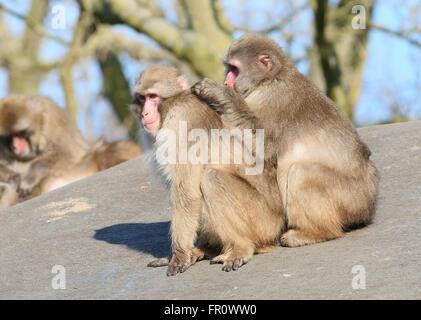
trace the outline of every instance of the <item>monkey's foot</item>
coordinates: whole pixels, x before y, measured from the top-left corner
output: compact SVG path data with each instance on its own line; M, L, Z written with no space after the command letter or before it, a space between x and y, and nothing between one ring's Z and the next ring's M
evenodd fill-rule
M184 273L192 264L191 259L191 255L186 255L182 254L184 255L174 255L168 265L167 272L167 276L173 276L179 273Z
M222 270L228 272L232 271L232 270L236 271L237 270L246 263L251 260L253 254L251 253L245 252L245 250L233 250L217 256L212 259L210 263L213 264L222 263L223 265Z
M313 237L311 237L307 235L301 231L297 230L293 230L291 229L282 235L281 240L281 246L288 247L296 247L313 244L319 242L323 241L322 240L318 240Z
M154 267L152 268L167 266L169 265L169 259L167 258L161 258L152 261L147 264L148 267Z
M190 257L190 263L185 262L183 263L178 262L174 261L170 262L168 258L163 258L157 259L152 261L147 264L148 267L154 267L152 268L167 266L169 267L168 270L167 275L174 275L180 272L181 273L185 271L190 265L194 265L195 263L204 259L205 258L205 254L203 250L199 248L195 247L194 249L193 247ZM180 261L182 259L171 259L174 260ZM171 268L170 270L170 266L170 265L172 262Z

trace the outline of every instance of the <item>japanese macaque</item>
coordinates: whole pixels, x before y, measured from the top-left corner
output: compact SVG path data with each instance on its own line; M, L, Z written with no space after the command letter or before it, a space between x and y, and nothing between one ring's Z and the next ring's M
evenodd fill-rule
M8 169L20 175L17 190L21 201L53 190L85 177L92 175L124 161L131 159L140 154L140 148L133 143L124 141L112 143L99 142L92 147L85 141L77 127L72 123L63 110L47 97L41 96L10 95L0 101L0 146L8 156L3 158Z
M168 131L173 132L176 139L174 143L178 148L176 154L177 162L165 164L160 163L161 167L171 184L171 192L174 211L171 224L172 254L171 260L161 259L152 262L148 265L154 267L168 265L167 275L173 275L184 272L192 265L206 256L212 258L210 263L222 263L224 271L236 270L251 259L254 253L261 253L269 251L276 245L284 224L281 212L281 198L277 187L275 167L269 167L260 175L244 175L244 165L213 163L209 162L196 164L180 161L181 145L186 144L189 149L193 147L194 141L183 141L182 137L183 123L186 123L186 131L190 136L194 129L202 129L210 138L212 129L223 129L221 118L210 108L191 93L186 82L175 68L153 65L144 72L135 87L132 110L152 136L156 138L155 147L159 156L160 148L166 140L162 138Z
M331 100L296 69L276 43L266 37L258 35L247 35L232 44L226 57L226 73L225 86L211 80L205 79L193 86L192 92L220 114L225 126L261 128L265 133L265 159L275 159L277 168L276 176L281 195L287 230L282 236L281 245L291 247L301 246L334 239L342 236L348 229L368 224L372 221L375 211L379 176L376 169L370 158L370 150L361 140L356 131Z
M28 97L23 95L10 95L0 101L0 135L3 146L13 154L13 160L8 168L22 175L19 185L19 194L24 198L47 192L54 188L60 177L76 164L88 152L89 147L82 137L78 129L68 118L63 110L47 97L39 96Z

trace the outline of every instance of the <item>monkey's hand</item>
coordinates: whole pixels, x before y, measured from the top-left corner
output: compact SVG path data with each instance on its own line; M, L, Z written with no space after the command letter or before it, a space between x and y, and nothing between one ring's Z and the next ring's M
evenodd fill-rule
M28 176L21 180L18 186L17 191L20 197L22 198L26 198L29 196L36 185L36 181L30 176Z
M230 88L220 84L213 80L205 78L192 86L191 91L196 96L207 104L218 113L222 114L227 112L229 107L229 103L231 99L230 94Z

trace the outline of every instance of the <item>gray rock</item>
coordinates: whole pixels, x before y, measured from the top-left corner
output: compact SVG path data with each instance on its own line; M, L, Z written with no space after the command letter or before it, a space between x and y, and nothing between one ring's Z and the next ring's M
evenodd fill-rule
M395 298L421 299L421 121L402 124L377 126L360 129L360 133L373 152L373 158L381 173L381 187L377 216L373 225L347 234L344 238L302 248L278 248L274 253L255 256L251 262L235 272L223 273L220 265L210 265L208 261L200 262L181 275L167 278L165 268L152 269L145 266L151 259L169 254L170 246L168 231L171 212L168 193L164 185L143 163L143 159L139 158L97 175L0 212L0 299L7 299L108 299L291 299L366 299ZM66 290L52 289L53 265L64 265L66 274ZM366 276L366 288L357 290L352 287L353 277L361 271L356 266L363 266Z

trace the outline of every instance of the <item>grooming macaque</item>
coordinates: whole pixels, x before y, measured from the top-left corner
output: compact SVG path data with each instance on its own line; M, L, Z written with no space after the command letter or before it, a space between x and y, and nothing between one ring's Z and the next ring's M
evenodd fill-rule
M45 193L80 179L91 175L134 157L141 153L138 146L129 142L118 142L110 144L101 141L92 147L86 143L76 126L68 118L64 111L48 98L41 96L10 95L0 101L0 146L6 155L0 159L8 170L17 174L19 178L17 190L19 194L19 199L22 200Z
M172 256L170 263L166 258L154 261L148 265L153 267L168 265L167 275L174 275L182 272L206 255L213 256L212 263L223 263L223 271L236 270L249 261L254 253L266 252L276 245L282 230L281 199L277 186L275 168L269 166L263 174L251 176L244 175L244 165L218 164L197 164L178 162L160 166L171 183L171 190L174 213L171 224ZM221 118L210 108L191 93L187 85L175 68L153 65L144 72L135 87L132 109L149 133L156 138L155 149L159 150L164 130L172 130L177 138L176 144L179 148L185 142L190 148L194 142L180 140L181 122L187 123L187 130L190 134L193 129L203 129L211 137L211 129L223 129ZM177 159L180 152L177 148Z
M276 177L282 198L283 210L288 229L281 238L281 245L293 247L311 244L341 237L348 229L370 223L375 213L378 179L377 171L373 163L369 160L370 152L348 120L342 115L334 103L297 70L278 46L268 38L258 35L248 35L232 44L226 58L226 73L225 86L206 79L193 86L192 91L220 114L226 127L260 128L265 130L265 160L275 159L277 168Z

